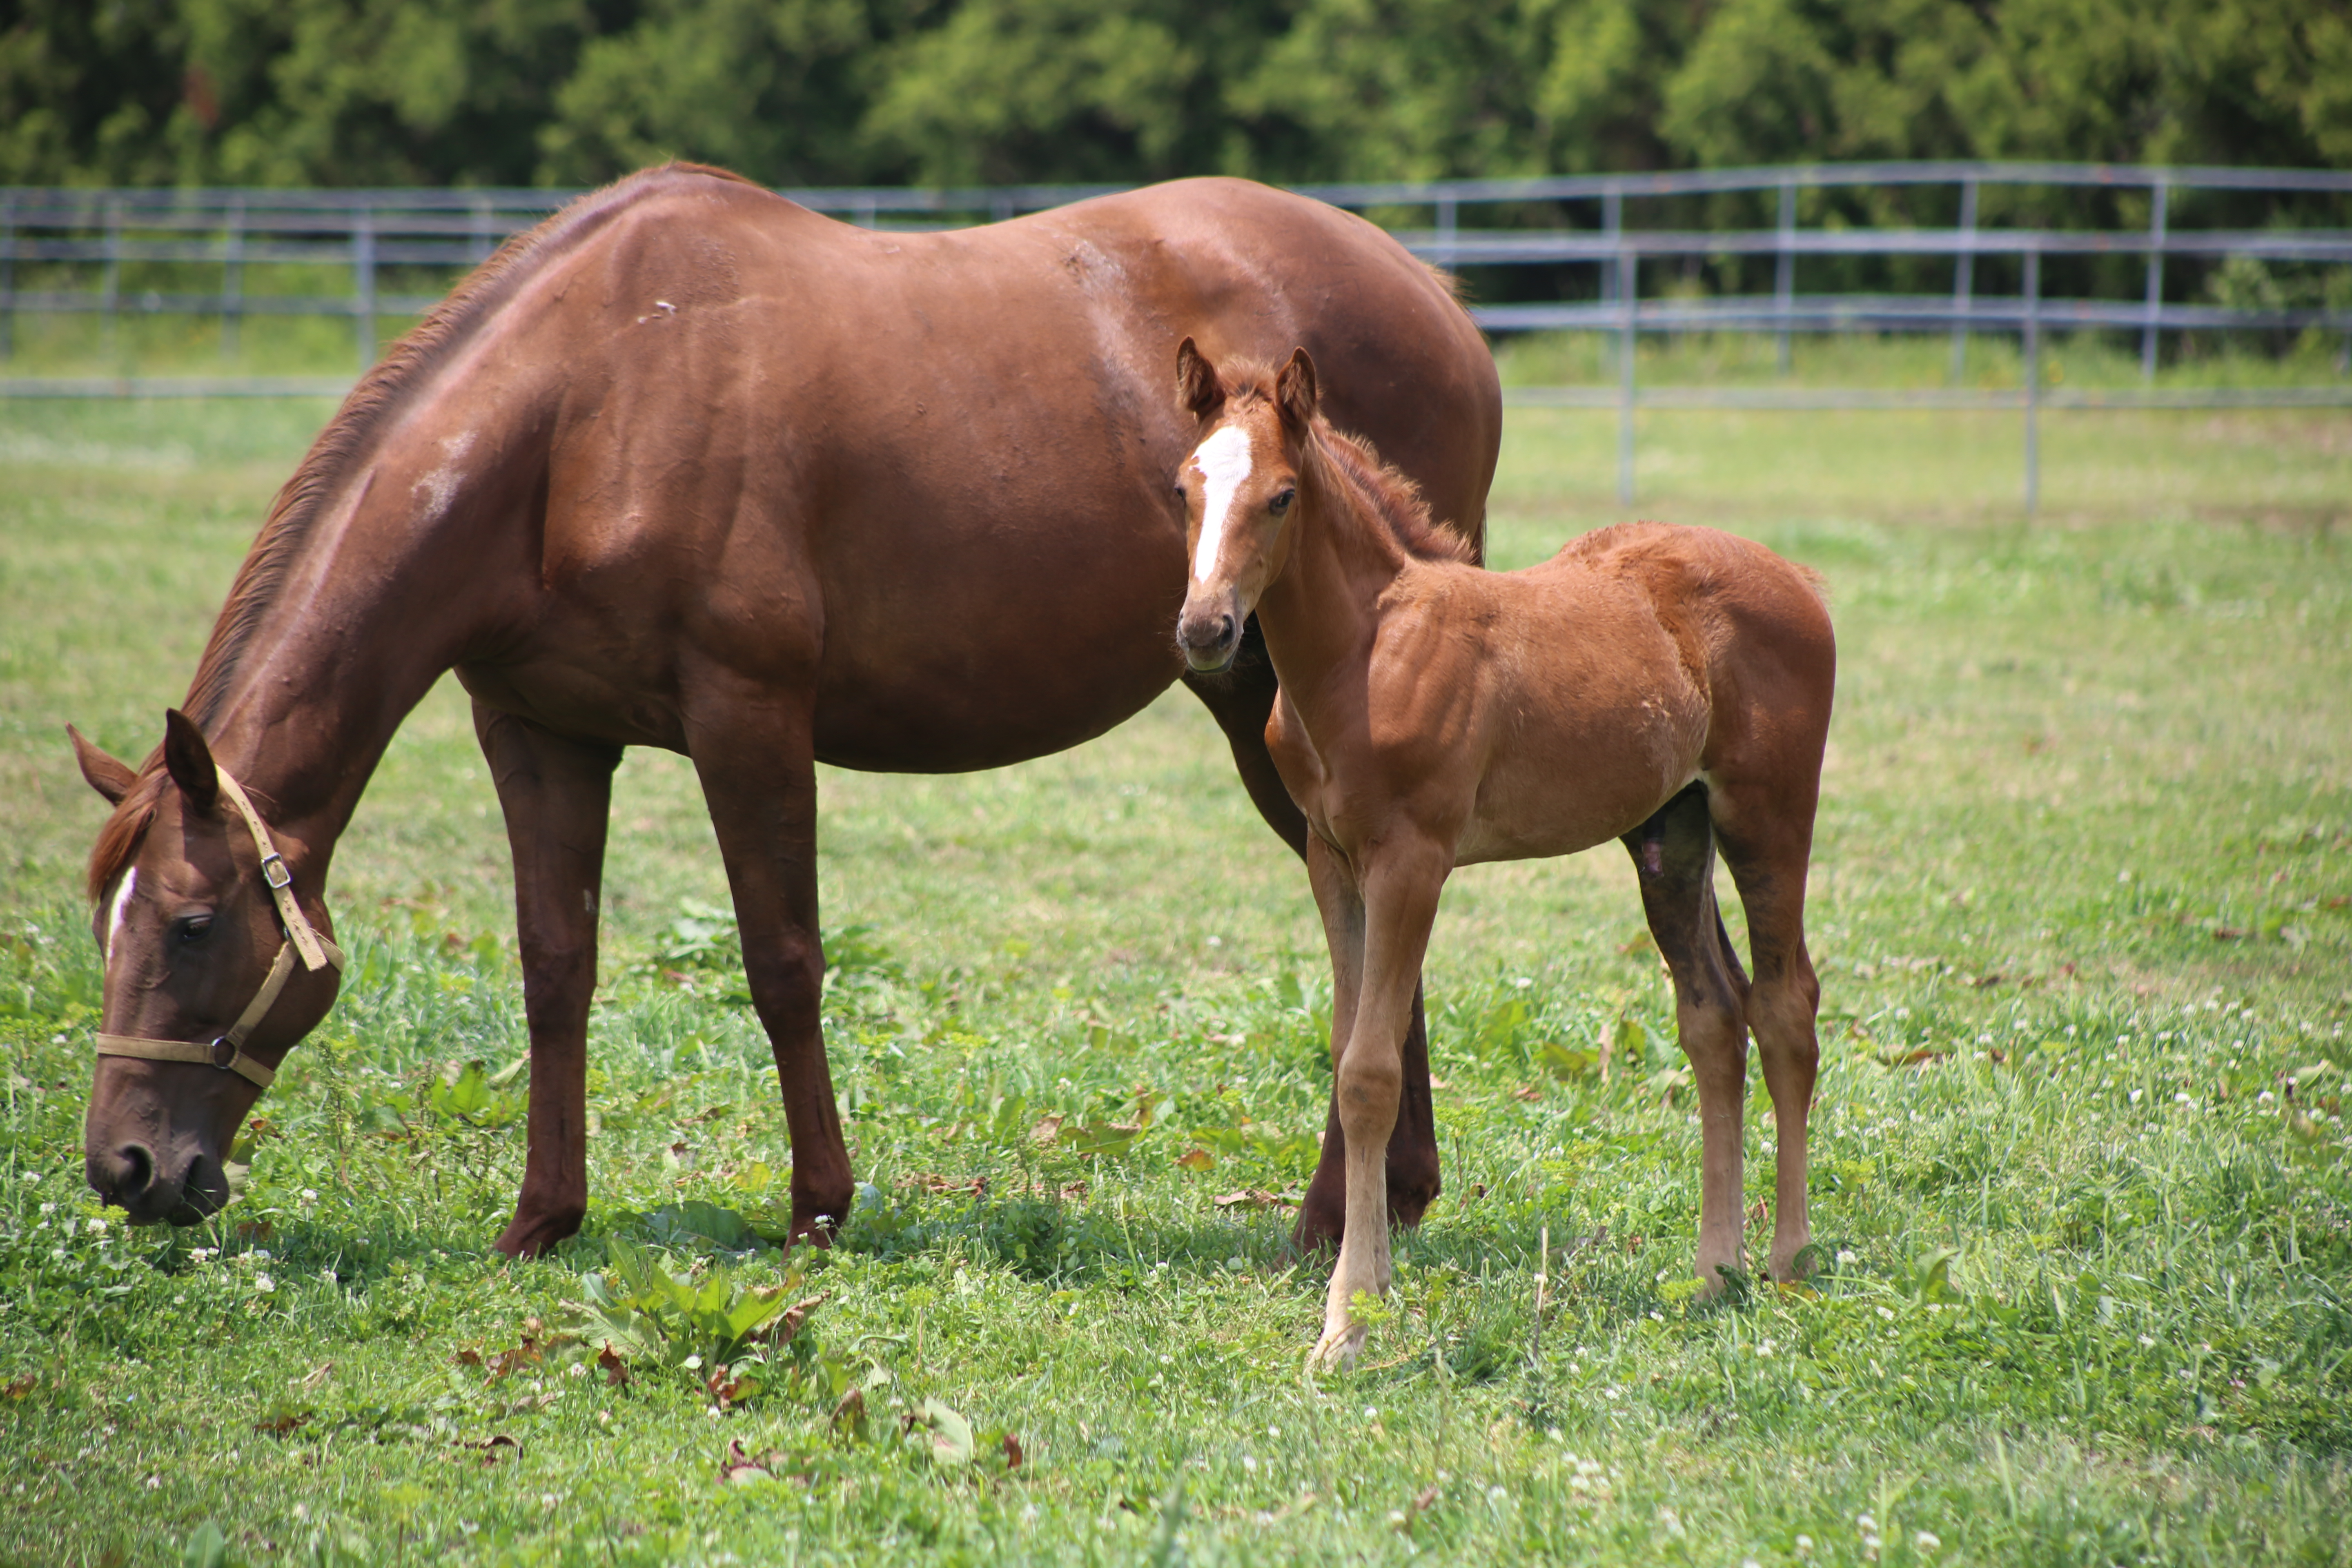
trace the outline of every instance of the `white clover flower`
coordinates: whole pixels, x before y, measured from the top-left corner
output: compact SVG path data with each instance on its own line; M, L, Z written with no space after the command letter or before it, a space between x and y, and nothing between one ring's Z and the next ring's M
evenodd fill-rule
M1814 1542L1811 1535L1800 1533L1794 1537L1793 1544L1796 1554L1801 1557L1810 1556L1814 1548Z
M88 1234L94 1235L103 1234L108 1227L108 1222L102 1217L91 1217L86 1223L85 1228Z
M1254 1456L1244 1454L1242 1458L1242 1465L1245 1471L1254 1473L1257 1468L1257 1462Z
M36 1184L42 1179L38 1171L27 1170L21 1173L20 1179L27 1184Z
M1923 1552L1932 1552L1939 1549L1942 1544L1939 1538L1932 1531L1922 1530L1916 1532L1914 1540L1915 1546Z
M277 1288L274 1280L268 1273L259 1273L256 1277L254 1283L256 1290L265 1293L273 1293Z
M1835 1261L1842 1266L1851 1265L1858 1261L1858 1255L1850 1249L1841 1249L1836 1255Z
M306 1187L299 1192L299 1199L305 1205L314 1204L319 1200L320 1194L316 1190Z
M320 1272L320 1279L327 1284L331 1286L340 1284L339 1277L331 1267L322 1267Z

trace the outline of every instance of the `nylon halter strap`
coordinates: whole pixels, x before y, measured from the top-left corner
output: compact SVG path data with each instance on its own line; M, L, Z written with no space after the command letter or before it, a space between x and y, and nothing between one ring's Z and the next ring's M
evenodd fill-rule
M220 785L248 829L259 857L262 876L273 897L287 935L258 993L227 1030L208 1043L164 1041L103 1033L96 1035L96 1054L155 1061L196 1063L235 1072L264 1090L272 1083L276 1071L243 1051L244 1043L272 1008L293 973L298 955L305 970L315 972L331 964L339 972L346 966L345 953L333 942L319 934L302 912L290 889L290 872L243 788L226 769L215 766Z

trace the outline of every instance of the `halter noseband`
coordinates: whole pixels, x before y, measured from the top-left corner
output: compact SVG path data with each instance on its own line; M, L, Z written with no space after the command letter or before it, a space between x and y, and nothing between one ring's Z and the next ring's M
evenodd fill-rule
M271 1009L292 974L297 953L306 970L315 972L331 964L340 972L346 966L345 953L333 942L318 934L301 910L290 889L290 872L243 788L226 769L215 764L219 784L249 830L260 859L261 873L279 912L287 935L257 994L227 1030L208 1043L154 1040L100 1032L96 1037L96 1054L155 1061L199 1063L235 1072L264 1090L274 1081L275 1070L243 1052L244 1042Z

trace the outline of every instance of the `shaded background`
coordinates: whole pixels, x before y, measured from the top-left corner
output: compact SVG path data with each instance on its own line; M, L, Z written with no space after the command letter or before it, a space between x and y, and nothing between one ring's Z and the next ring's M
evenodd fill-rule
M2352 5L2329 0L0 0L0 184L583 184L671 155L713 161L772 184L1136 181L1218 172L1283 181L1521 174L1833 159L1978 157L2341 166L2352 162Z

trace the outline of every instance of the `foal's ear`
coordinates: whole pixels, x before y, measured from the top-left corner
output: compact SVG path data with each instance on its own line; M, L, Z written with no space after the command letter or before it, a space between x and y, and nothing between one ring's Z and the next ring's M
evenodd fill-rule
M74 748L78 763L83 777L110 805L119 805L136 782L136 771L96 746L69 723L65 727Z
M1286 423L1302 430L1310 426L1318 412L1319 398L1316 372L1307 352L1302 346L1295 349L1293 356L1279 374L1276 389L1277 405Z
M1198 350L1192 338L1188 335L1180 344L1177 353L1177 385L1180 405L1197 418L1205 420L1214 415L1223 405L1225 398L1215 369Z
M163 754L167 771L193 810L208 814L215 805L219 792L218 773L209 747L196 723L178 710L167 710Z

